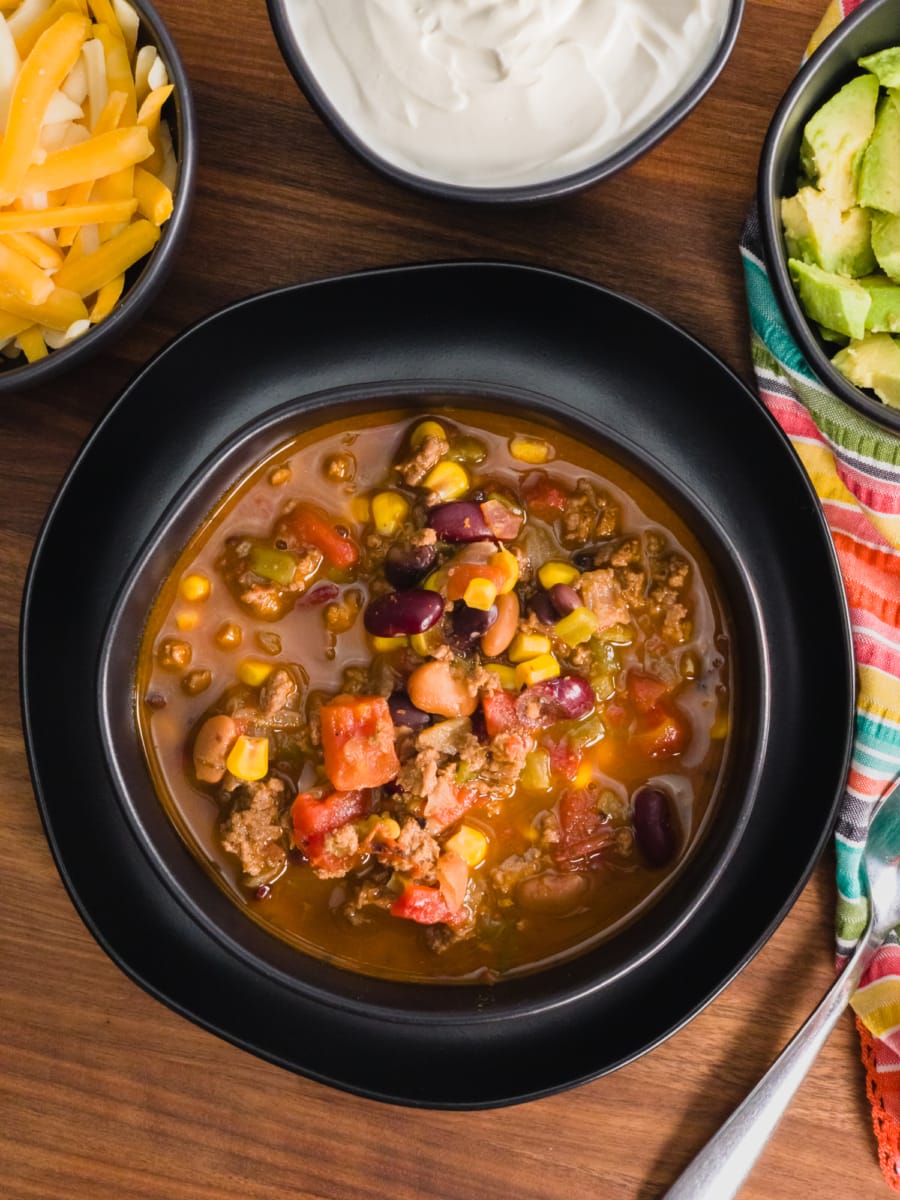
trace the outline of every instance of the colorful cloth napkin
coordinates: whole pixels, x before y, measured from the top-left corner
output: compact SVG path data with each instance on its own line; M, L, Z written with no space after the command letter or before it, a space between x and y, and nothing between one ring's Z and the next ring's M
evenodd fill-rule
M868 909L860 878L861 849L874 805L900 777L900 439L855 412L818 382L784 324L762 261L756 212L745 225L741 246L752 329L752 353L760 397L789 438L817 490L835 544L850 610L858 684L854 753L836 827L837 891L836 931L838 966L843 964L865 927ZM900 1192L900 943L895 933L877 955L853 999L882 1170L889 1185ZM833 0L809 46L810 53L863 0Z

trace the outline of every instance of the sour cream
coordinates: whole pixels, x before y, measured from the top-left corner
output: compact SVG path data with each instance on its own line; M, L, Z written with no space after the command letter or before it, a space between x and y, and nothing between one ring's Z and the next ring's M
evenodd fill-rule
M534 183L576 172L610 155L646 128L687 91L712 60L724 34L731 6L729 0L286 0L290 26L316 82L351 131L375 153L397 167L434 181L473 186L504 187Z

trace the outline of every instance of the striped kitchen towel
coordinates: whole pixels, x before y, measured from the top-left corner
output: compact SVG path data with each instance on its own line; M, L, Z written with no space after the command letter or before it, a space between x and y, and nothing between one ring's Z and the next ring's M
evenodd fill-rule
M819 494L837 552L851 615L858 683L854 754L836 829L837 875L836 929L838 965L846 959L866 924L867 906L860 879L861 848L874 804L900 776L900 439L855 412L818 382L787 329L769 284L762 258L755 211L745 225L741 247L751 322L753 360L761 399L790 439ZM900 1192L900 942L893 934L865 975L851 1004L856 1012L881 1167L889 1186ZM809 47L810 52L863 0L833 0Z

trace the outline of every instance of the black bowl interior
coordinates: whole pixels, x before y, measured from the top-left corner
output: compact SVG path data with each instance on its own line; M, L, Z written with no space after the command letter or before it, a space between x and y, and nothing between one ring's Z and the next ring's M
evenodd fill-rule
M280 407L241 430L198 469L167 510L129 577L105 638L100 674L103 733L121 802L158 873L197 921L230 946L311 997L358 1012L380 1011L415 1021L492 1020L515 1011L537 1012L613 983L668 941L699 905L729 861L754 803L760 762L766 754L770 678L759 605L731 535L675 475L611 429L598 430L594 415L572 408L569 421L560 421L561 398L460 383L449 393L422 380L412 385L326 391ZM526 413L551 425L577 431L643 476L656 492L665 496L709 550L721 580L739 667L735 684L735 723L742 731L728 759L724 792L699 840L661 898L621 932L567 964L490 987L409 985L371 978L362 982L347 971L307 957L250 921L186 853L169 818L160 805L136 735L133 718L135 655L154 596L190 537L236 479L290 436L324 421L343 418L352 429L356 412L397 407L435 413L447 402L463 409L489 407L492 412Z
M877 397L849 383L829 362L836 348L822 340L802 310L791 283L780 215L780 198L796 193L803 128L815 111L861 70L856 63L860 57L900 43L900 9L895 0L868 0L826 39L796 77L773 116L763 147L758 178L758 202L765 261L775 294L793 335L818 378L837 395L863 415L893 431L900 432L900 410L882 403Z
M693 84L655 121L626 145L592 165L569 175L532 184L501 188L458 185L437 181L412 173L389 162L371 148L339 114L311 70L291 26L288 15L289 0L267 0L269 16L278 45L286 64L311 105L323 120L360 160L385 177L420 192L447 199L493 205L538 203L561 197L581 190L625 168L649 150L677 126L699 102L715 81L731 54L739 32L745 0L730 0L729 14L720 41L709 61Z
M36 794L63 879L94 935L140 984L192 1019L275 1062L351 1090L401 1103L477 1108L543 1094L607 1071L657 1043L702 1006L752 954L787 910L828 836L849 755L853 690L848 623L830 539L809 482L781 434L755 398L707 351L649 311L593 286L547 272L493 264L456 264L384 271L275 292L230 308L178 339L133 382L88 441L48 517L30 570L22 623L23 714ZM703 839L660 901L622 934L561 966L490 988L398 984L356 975L307 958L250 922L195 863L158 803L137 750L130 685L141 624L172 557L215 499L254 459L302 425L394 397L437 393L536 413L626 458L691 521L716 561L738 639L739 723L733 737L729 782ZM85 519L92 522L93 587L73 596L61 623L57 581L80 562ZM41 686L51 663L64 671L71 692L65 714ZM134 467L108 505L109 473L125 456ZM208 403L196 403L198 371Z
M76 340L32 364L0 357L0 392L17 390L44 382L77 365L111 343L123 330L143 313L158 293L173 266L187 232L197 167L197 122L189 80L178 51L161 17L147 0L131 0L141 19L138 45L155 44L165 64L170 81L175 85L173 94L163 110L163 116L169 123L178 165L172 215L162 227L159 241L148 256L128 270L122 298L108 317Z

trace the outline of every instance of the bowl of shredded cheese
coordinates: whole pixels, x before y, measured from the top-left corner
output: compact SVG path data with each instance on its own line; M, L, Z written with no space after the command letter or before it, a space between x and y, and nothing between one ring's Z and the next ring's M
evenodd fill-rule
M196 166L196 125L187 77L176 49L158 14L143 0L76 0L64 5L22 0L0 13L0 337L0 390L8 391L43 381L96 352L142 312L161 286L186 231Z
M313 107L349 148L376 170L409 187L446 198L502 203L546 200L585 188L628 165L662 138L691 111L712 84L730 55L742 18L743 0L484 0L267 0L270 19L285 62Z

